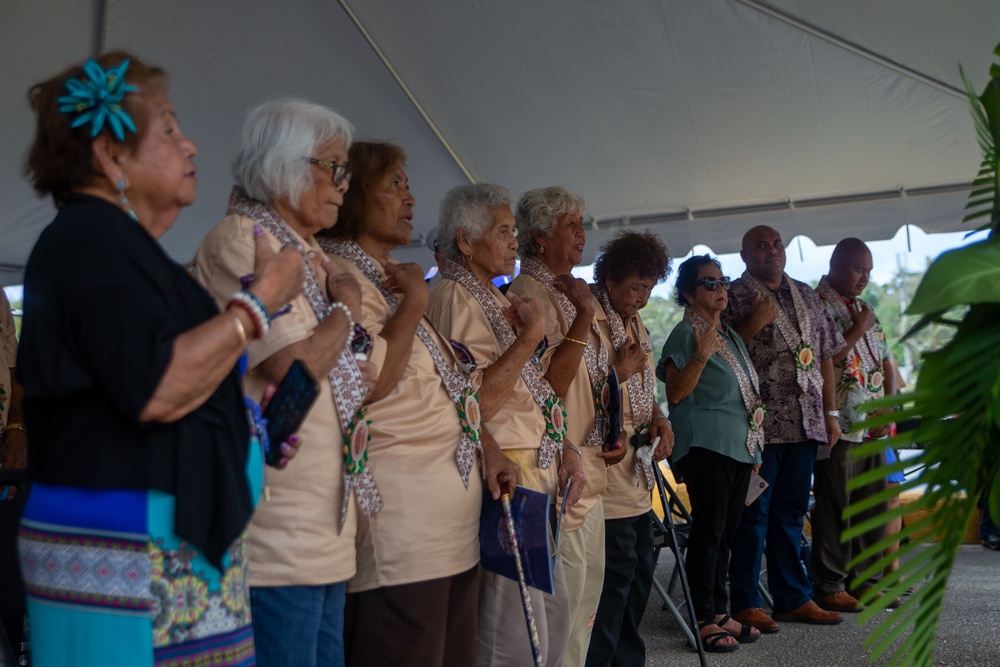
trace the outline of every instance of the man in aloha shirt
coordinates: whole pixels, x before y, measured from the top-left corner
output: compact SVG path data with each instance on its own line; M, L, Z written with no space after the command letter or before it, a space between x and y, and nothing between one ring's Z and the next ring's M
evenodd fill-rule
M847 485L852 478L885 463L884 450L880 455L855 458L849 454L863 442L888 435L888 425L867 431L857 427L867 416L859 407L867 401L895 391L895 376L885 334L871 307L859 298L868 282L872 266L872 254L860 239L848 238L837 244L831 257L829 274L824 276L816 290L830 317L843 335L848 347L833 357L837 380L837 402L842 433L839 445L833 449L829 458L817 461L814 472L815 508L812 515L813 527L812 563L815 601L824 609L855 613L863 608L857 599L878 577L856 583L856 576L875 562L875 556L848 568L848 563L863 550L883 538L884 530L874 530L841 544L840 536L845 529L863 522L886 510L883 503L849 519L841 519L845 507L886 489L886 479L848 492Z
M761 396L767 410L764 422L765 444L759 474L769 485L756 501L744 509L732 546L730 581L732 616L739 622L753 626L766 633L778 632L780 621L830 625L843 621L842 614L821 609L812 599L812 586L799 561L804 516L807 510L813 467L819 445L836 444L840 431L836 410L835 377L831 358L845 347L843 338L824 310L813 288L784 274L785 252L780 234L770 227L758 226L745 233L741 254L748 270L731 285L729 303L721 318L743 337L760 380ZM774 601L773 619L761 609L762 600L757 588L765 540L769 590Z

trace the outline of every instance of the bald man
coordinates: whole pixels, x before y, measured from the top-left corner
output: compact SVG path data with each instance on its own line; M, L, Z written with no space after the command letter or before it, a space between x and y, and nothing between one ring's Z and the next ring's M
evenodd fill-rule
M865 401L895 393L895 375L885 334L871 307L859 298L868 283L873 264L870 250L860 239L848 238L838 243L831 256L829 273L822 278L816 290L828 314L844 337L847 347L833 357L837 386L837 405L842 436L828 458L817 461L814 472L816 505L812 515L813 531L812 564L815 600L824 609L848 612L860 611L863 607L857 598L878 579L874 576L862 582L854 583L858 576L877 560L877 556L848 567L848 563L865 549L882 539L885 530L873 530L842 544L840 538L842 532L853 525L858 525L886 510L884 502L847 520L841 517L847 506L886 489L886 479L848 492L847 485L852 478L885 463L885 454L860 458L851 455L851 451L867 440L888 436L889 426L864 431L857 426L867 415L859 409Z
M821 609L812 599L812 585L800 564L800 546L817 448L822 444L836 444L840 432L836 409L835 380L832 358L846 345L811 287L785 275L785 249L779 232L762 225L746 232L741 253L747 270L732 284L728 307L721 317L742 336L759 375L762 400L767 408L764 424L765 445L759 473L769 485L760 497L744 510L732 546L730 581L732 617L765 632L778 632L778 621L833 625L843 620L842 614ZM773 618L764 613L757 585L765 543L769 590L774 600Z

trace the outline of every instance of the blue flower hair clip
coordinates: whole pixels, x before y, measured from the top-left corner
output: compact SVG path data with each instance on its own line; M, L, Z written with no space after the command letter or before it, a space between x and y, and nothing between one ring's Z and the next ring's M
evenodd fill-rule
M103 127L106 119L116 139L124 142L124 133L126 129L133 133L137 131L134 123L121 104L126 92L139 91L137 87L125 83L125 74L130 62L127 58L120 65L105 72L95 60L89 59L83 68L87 80L71 78L66 81L65 85L70 94L59 98L60 112L77 115L70 126L75 128L90 122L91 126L90 137L96 137Z

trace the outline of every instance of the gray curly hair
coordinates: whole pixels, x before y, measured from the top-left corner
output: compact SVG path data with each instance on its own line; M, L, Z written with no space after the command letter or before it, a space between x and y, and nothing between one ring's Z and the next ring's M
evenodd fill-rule
M459 229L465 229L473 241L479 238L490 228L494 221L490 209L499 206L512 206L513 199L510 191L500 185L485 183L477 183L455 187L446 194L440 206L439 225L437 240L439 250L446 257L454 261L461 260L456 238Z
M538 255L539 245L531 234L536 233L545 238L551 237L555 230L558 217L565 214L582 215L587 210L583 198L570 192L562 186L550 186L530 190L521 195L515 214L519 245L518 253L522 257L532 257Z

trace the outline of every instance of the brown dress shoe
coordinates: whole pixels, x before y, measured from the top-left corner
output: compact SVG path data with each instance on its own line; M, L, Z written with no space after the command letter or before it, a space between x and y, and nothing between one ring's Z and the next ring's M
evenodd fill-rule
M793 610L788 612L777 612L773 614L773 619L784 622L797 622L821 625L830 625L837 624L843 621L843 615L837 612L827 611L822 609L814 602L811 600Z
M863 587L851 592L852 595L859 599L866 593L871 590L872 587L868 586ZM903 599L896 597L888 605L888 609L895 609L899 607L903 604ZM882 593L876 593L873 598L872 602L876 601L882 598Z
M768 615L760 608L751 608L732 613L731 615L733 619L742 624L757 628L761 633L770 634L776 633L780 631L780 626Z
M815 595L814 599L818 606L828 611L852 613L856 613L861 611L865 608L858 600L850 594L844 591L840 591L829 595Z

